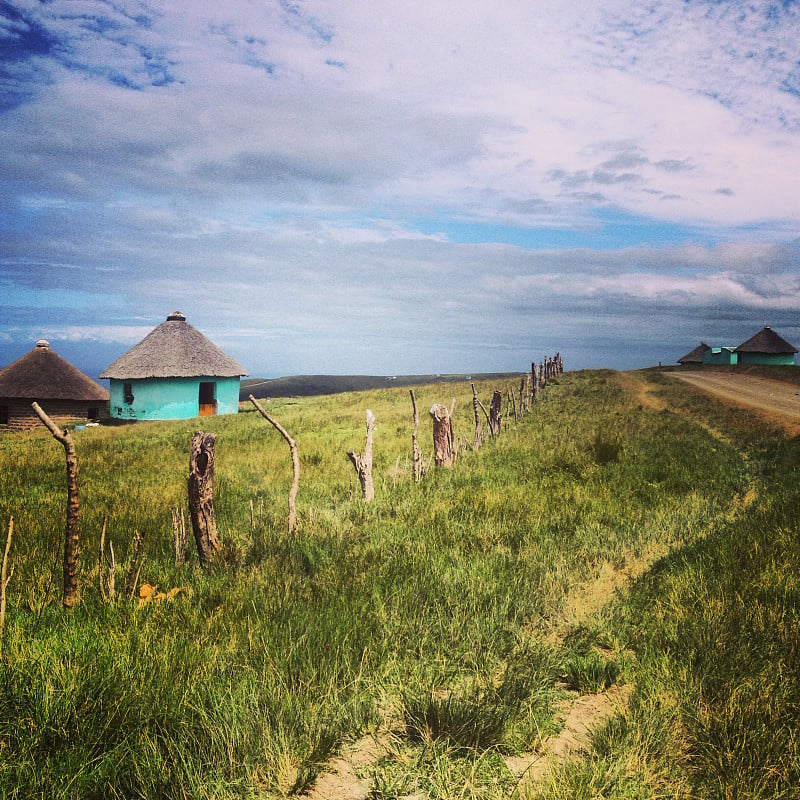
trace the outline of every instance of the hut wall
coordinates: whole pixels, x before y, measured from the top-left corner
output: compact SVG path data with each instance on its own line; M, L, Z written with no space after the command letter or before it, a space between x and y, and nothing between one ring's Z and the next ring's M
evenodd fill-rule
M790 366L794 364L794 353L776 354L741 352L738 354L739 360L739 364L779 365L786 365Z
M193 377L189 378L153 378L124 381L116 379L110 380L110 414L112 418L132 420L160 420L193 418L200 415L201 384L214 384L215 414L229 414L238 412L240 378ZM126 386L130 386L130 395L126 391Z
M104 419L108 418L108 401L40 400L39 403L48 415L57 423L62 425L75 422ZM13 399L0 399L0 431L19 431L28 430L39 426L41 422L31 407L32 400L12 398Z
M712 348L704 352L703 357L703 364L714 365L736 365L738 362L738 354L731 348L722 347L724 348Z

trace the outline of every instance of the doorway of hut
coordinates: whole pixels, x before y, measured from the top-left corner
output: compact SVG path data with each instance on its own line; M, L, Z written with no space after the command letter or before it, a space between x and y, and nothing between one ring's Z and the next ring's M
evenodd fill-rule
M217 414L217 403L215 395L216 387L216 382L200 382L199 387L199 416L211 416Z

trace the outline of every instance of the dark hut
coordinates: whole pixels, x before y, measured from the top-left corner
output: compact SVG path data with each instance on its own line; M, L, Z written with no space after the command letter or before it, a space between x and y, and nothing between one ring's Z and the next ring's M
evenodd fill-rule
M685 355L678 359L678 363L684 365L693 365L702 364L704 355L706 351L711 350L710 346L704 342L700 342L702 343Z
M739 364L786 365L794 365L794 355L799 351L769 327L765 327L752 337L735 348Z
M185 316L177 310L137 344L106 368L99 377L110 379L110 414L113 419L179 419L218 414L238 413L240 377L248 375L246 370L187 322Z
M37 401L51 418L60 423L83 420L95 420L106 417L108 413L109 392L49 348L49 342L42 339L37 342L36 347L0 371L0 430L23 430L33 428L41 423L31 407L32 402Z

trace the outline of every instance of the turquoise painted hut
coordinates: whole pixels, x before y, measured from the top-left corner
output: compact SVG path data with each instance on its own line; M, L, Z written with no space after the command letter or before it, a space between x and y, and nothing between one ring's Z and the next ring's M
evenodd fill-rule
M99 376L110 381L110 418L130 420L153 420L180 419L238 412L240 378L249 374L237 361L227 355L188 322L180 311L176 311L141 341L106 368Z
M710 347L702 354L702 363L706 365L736 365L738 362L738 355L735 347Z
M769 327L765 326L762 330L736 348L739 364L784 365L793 365L795 355L799 350L789 343Z

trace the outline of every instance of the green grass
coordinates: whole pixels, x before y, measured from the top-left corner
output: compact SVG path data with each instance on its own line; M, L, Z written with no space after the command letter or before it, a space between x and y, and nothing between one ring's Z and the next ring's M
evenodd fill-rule
M465 448L453 470L430 470L419 485L411 477L411 406L407 388L271 401L269 409L297 441L300 455L299 531L287 533L286 499L292 476L288 447L255 412L220 418L75 431L82 509L80 605L68 615L60 607L60 551L65 501L63 452L45 431L0 438L0 523L15 518L8 614L0 656L0 798L281 797L307 790L333 753L367 733L387 732L387 753L360 768L376 799L420 793L423 797L790 797L798 776L799 558L795 515L800 444L653 372L641 375L669 411L644 406L614 371L589 371L559 376L525 417L476 451ZM502 757L534 750L559 728L558 704L576 695L602 691L616 682L634 685L630 708L596 731L594 750L531 786L510 772ZM183 570L173 566L171 509L185 505L190 435L197 426L217 433L215 508L224 549L219 564L203 572L193 551ZM98 539L104 515L117 557L120 589L134 530L146 533L143 579L163 590L185 588L174 600L138 606L123 598L103 604L96 587ZM432 451L427 407L456 398L456 434L471 443L474 425L469 383L416 387L423 453ZM366 407L375 412L375 502L364 504L346 451L363 449ZM479 383L484 400L504 384Z

